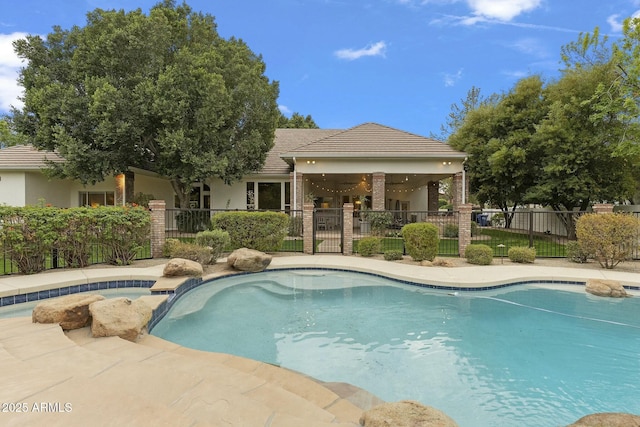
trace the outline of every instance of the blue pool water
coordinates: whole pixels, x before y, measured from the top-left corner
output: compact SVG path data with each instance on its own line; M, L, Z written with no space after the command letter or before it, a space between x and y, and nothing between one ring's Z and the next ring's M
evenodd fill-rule
M452 293L399 284L376 276L344 272L294 270L235 276L205 284L183 296L153 330L152 334L188 347L243 356L287 367L326 381L348 382L363 388L387 401L414 399L442 410L454 418L461 427L494 426L557 426L566 425L591 412L623 412L640 413L640 298L604 299L585 294L581 286L567 285L561 290L532 285L504 288L493 291Z

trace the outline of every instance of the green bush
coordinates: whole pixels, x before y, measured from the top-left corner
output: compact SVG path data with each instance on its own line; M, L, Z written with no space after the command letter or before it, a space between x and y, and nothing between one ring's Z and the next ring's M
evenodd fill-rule
M55 225L57 232L57 237L55 245L58 250L58 254L65 261L65 266L75 268L82 268L88 266L93 247L97 241L98 227L93 208L81 207L80 208L64 209L59 210L55 217Z
M586 263L591 256L586 252L582 248L578 241L569 241L565 246L565 251L567 259L573 262L578 263Z
M193 243L182 242L176 239L167 239L167 242L172 241L167 245L166 243L163 249L163 254L170 258L183 258L198 262L203 265L215 263L215 260L212 255L211 250L207 247Z
M97 231L97 242L101 246L105 262L115 265L129 265L135 258L139 250L141 250L149 239L151 221L149 211L141 207L104 207L92 208L96 219Z
M421 261L425 260L432 261L437 256L439 242L438 229L436 226L430 223L413 223L404 225L401 230L402 236L404 240L407 253L416 261Z
M513 262L518 263L532 263L535 261L536 253L535 247L514 246L509 249L507 254L509 259Z
M492 263L493 256L493 252L491 248L487 245L481 244L471 244L466 247L465 252L465 257L468 263L478 265L488 265Z
M1 226L0 231L0 240L4 245L11 260L17 267L19 272L23 274L32 274L45 270L47 257L52 253L57 237L58 230L55 218L60 209L48 207L11 207L1 206L0 211Z
M454 238L458 237L459 233L459 229L457 225L453 224L445 224L443 232L443 236L447 238Z
M363 238L359 240L358 245L358 253L362 256L366 257L370 257L380 252L381 248L381 239L373 236L369 236Z
M288 236L294 237L298 237L302 236L303 232L303 217L301 216L290 216L289 225Z
M475 236L479 235L479 227L477 223L475 222L471 222L471 236L473 237L477 237Z
M195 233L210 229L210 210L184 210L176 215L176 223L178 231L186 233Z
M576 223L576 234L582 251L593 256L603 268L612 269L621 262L631 258L634 251L638 246L638 235L640 231L640 220L632 215L622 213L604 214L589 213L581 216Z
M203 231L196 234L195 243L198 245L210 248L212 259L214 263L221 255L230 242L230 237L228 232L219 229L213 230Z
M245 247L265 252L274 252L280 249L288 232L290 222L289 217L286 213L274 212L235 211L233 212L221 212L214 215L211 220L212 228L223 230L229 233L231 241L230 247L234 249Z
M402 251L398 250L388 250L384 252L384 259L388 261L402 260L403 259L403 255Z
M369 221L371 229L371 233L375 236L384 236L386 229L390 227L393 222L393 216L391 212L383 212L369 211L366 215L368 221Z

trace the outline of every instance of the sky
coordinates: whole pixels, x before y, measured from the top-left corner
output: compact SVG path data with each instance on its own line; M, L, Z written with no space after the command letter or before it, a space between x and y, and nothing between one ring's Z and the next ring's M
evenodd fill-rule
M597 27L613 40L621 36L622 19L640 13L640 0L241 0L188 0L188 4L196 11L214 15L221 36L243 39L254 53L261 55L267 66L266 75L280 84L279 108L286 115L296 112L312 116L320 128L345 129L367 122L373 122L425 136L439 134L453 103L460 105L472 87L478 87L484 96L509 91L519 79L536 73L549 80L559 77L561 46L577 40L580 33L591 32ZM86 13L97 8L148 11L158 0L0 0L0 115L8 113L11 105L19 107L21 89L15 81L22 63L13 52L12 41L28 34L46 36L56 24L64 29L86 25Z

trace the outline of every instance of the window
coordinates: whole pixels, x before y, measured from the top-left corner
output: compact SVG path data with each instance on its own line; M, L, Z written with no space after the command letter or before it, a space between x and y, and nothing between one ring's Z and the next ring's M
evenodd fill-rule
M111 191L104 191L102 192L79 192L79 206L89 206L93 207L102 206L115 206L115 192Z
M281 210L281 183L258 183L258 209L277 210Z

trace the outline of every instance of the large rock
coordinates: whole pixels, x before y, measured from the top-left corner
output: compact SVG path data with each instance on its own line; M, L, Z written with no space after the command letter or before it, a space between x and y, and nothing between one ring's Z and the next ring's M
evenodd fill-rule
M115 298L94 302L88 307L92 317L91 332L93 337L105 337L116 336L130 341L135 342L139 336L146 327L152 315L152 310L147 304L140 300L131 300L127 298Z
M97 301L104 300L105 296L94 294L73 294L69 295L45 300L37 304L32 311L32 319L33 323L57 323L65 330L79 329L89 325L91 321L89 309L89 305Z
M640 416L624 413L596 413L581 418L577 421L569 426L567 427L640 427Z
M227 258L227 264L237 270L252 272L259 272L264 270L270 263L272 259L272 256L256 250L245 248L241 248L232 252Z
M405 400L403 401L386 403L377 406L365 412L360 419L360 425L367 427L458 427L457 423L443 412L415 401Z
M162 274L167 277L187 276L198 277L202 276L203 272L203 266L199 263L195 261L190 260L181 258L173 258L166 264Z
M625 297L630 297L630 296L619 282L614 280L596 279L588 279L586 285L586 292L590 293L597 296L618 298Z

